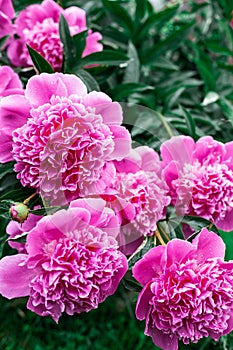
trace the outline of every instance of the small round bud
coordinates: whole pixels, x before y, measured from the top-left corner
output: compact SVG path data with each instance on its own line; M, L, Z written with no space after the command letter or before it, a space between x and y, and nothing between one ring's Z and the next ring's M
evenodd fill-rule
M29 214L29 208L24 204L19 202L15 202L17 203L12 204L9 210L10 214L12 219L20 223L23 223L27 218Z

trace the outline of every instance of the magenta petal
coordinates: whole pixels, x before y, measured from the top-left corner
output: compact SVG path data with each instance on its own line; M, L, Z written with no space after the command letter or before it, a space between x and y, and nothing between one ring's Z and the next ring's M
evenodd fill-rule
M152 294L150 290L150 283L149 283L147 284L146 284L142 291L140 293L138 297L136 308L136 315L137 319L142 320L144 320L146 317L149 307L149 303L152 297Z
M84 95L86 92L86 87L79 78L74 75L65 75L61 73L57 73L51 74L43 73L38 76L33 76L28 82L25 93L26 96L34 106L38 106L49 102L52 95L64 97L68 97L72 94L76 94L80 96Z
M120 161L115 161L114 163L116 168L118 172L127 173L135 173L140 170L142 169L142 163L141 158L139 154L135 149L131 149L129 154L123 159Z
M0 260L0 293L5 297L9 299L26 296L29 294L29 284L31 279L33 275L31 271L27 269L26 265L23 265L23 263L28 256L25 254L16 254L18 255L7 256Z
M154 278L159 276L162 272L164 266L166 262L166 247L164 246L160 246L153 248L140 260L135 264L132 270L133 275L136 280L143 285L150 281Z
M23 51L24 44L22 40L21 39L17 39L13 41L12 41L8 47L7 50L7 54L9 58L11 63L15 66L21 66L19 65L25 66L25 60L23 60L21 56Z
M1 11L5 14L11 19L13 19L15 15L15 14L12 2L11 0L1 0L0 3L0 11Z
M141 147L137 147L135 150L141 157L142 169L145 171L154 171L158 172L160 169L160 162L158 154L151 148L147 146L139 146Z
M195 148L195 143L193 139L191 137L187 136L174 136L169 140L163 143L161 147L161 154L163 161L165 164L173 160L179 161L179 165L181 169L185 163L192 163L193 157L193 152Z
M10 95L12 96L7 96L1 99L0 104L0 123L1 127L4 127L11 128L12 131L26 123L28 118L30 115L30 105L29 103L23 95Z
M28 251L29 255L34 255L39 254L43 252L43 246L54 240L58 240L63 237L68 236L71 232L75 232L75 230L84 228L89 224L90 218L90 212L85 209L77 208L71 208L73 209L68 211L64 210L58 210L55 214L44 217L37 223L36 227L32 229L29 233L27 237Z
M0 163L5 163L13 160L13 157L11 152L12 150L12 135L11 137L12 132L11 129L7 128L1 128L0 131L0 144L1 148L0 157Z
M88 94L84 99L84 105L87 106L91 106L95 107L96 111L95 112L96 114L100 114L103 118L103 122L110 125L114 125L121 124L123 118L122 114L122 110L120 104L117 102L112 102L111 98L107 95L105 93L93 91Z
M159 346L161 349L166 350L178 350L178 340L177 336L173 335L169 335L164 333L158 329L153 327L148 333L144 333L151 336L155 345Z
M190 258L192 255L196 250L194 245L189 242L179 239L173 239L167 243L167 268L171 265L176 262L181 262L186 260L186 257Z
M113 159L119 160L128 155L131 149L131 137L127 129L121 126L112 126L114 125L110 126L110 130L112 131L114 140L115 142L115 146L113 151L110 156L112 160Z
M76 6L72 6L64 10L65 17L67 20L70 26L78 26L80 29L80 31L86 29L86 12L82 9Z
M90 220L89 223L91 225L98 226L98 222L101 220L102 213L106 203L104 200L100 199L90 198L86 198L88 199L79 199L75 200L70 203L70 208L83 208L88 210L91 214Z
M227 162L228 167L233 170L233 141L227 143L223 146L225 146L225 150L226 152L224 156L223 160Z
M222 239L216 234L204 228L193 241L192 243L197 246L197 256L199 261L202 262L206 261L206 259L210 258L219 257L223 259L224 259L225 253L225 245Z
M223 220L218 220L220 221L215 222L216 227L224 231L226 231L228 232L233 230L233 214L232 210L228 212L227 213L224 218Z

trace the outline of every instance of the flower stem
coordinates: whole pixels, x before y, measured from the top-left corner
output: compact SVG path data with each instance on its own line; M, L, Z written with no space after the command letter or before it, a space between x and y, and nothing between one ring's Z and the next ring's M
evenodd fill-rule
M31 199L35 197L37 194L37 192L34 193L27 198L23 201L23 204L27 205Z

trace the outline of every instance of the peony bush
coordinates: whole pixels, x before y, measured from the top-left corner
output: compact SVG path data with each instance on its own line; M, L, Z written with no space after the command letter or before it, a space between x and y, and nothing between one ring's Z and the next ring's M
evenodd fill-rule
M118 292L126 298L132 298L135 311L134 330L139 321L144 330L144 334L150 337L149 348L168 350L199 349L231 349L233 325L233 210L232 47L233 38L232 21L233 6L226 1L182 1L178 3L146 0L115 1L105 0L99 2L43 0L38 2L0 1L0 292L5 305L16 305L16 310L26 323L28 315L49 319L58 324L64 319L82 320L82 313L91 313L111 296L113 310L121 305ZM143 343L137 342L138 332L133 332L131 345L121 346L130 350ZM4 337L1 346L5 348Z

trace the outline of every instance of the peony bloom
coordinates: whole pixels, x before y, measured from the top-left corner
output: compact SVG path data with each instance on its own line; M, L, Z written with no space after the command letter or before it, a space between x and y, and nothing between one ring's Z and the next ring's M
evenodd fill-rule
M13 41L8 48L7 54L12 64L25 67L33 65L27 49L26 44L30 46L44 57L51 65L56 72L61 70L63 55L63 47L60 40L59 29L59 21L61 13L65 17L69 25L71 35L77 34L87 29L86 24L86 14L84 10L74 6L68 8L64 10L53 0L45 0L40 4L35 4L28 6L25 10L21 11L15 21L15 30L18 38ZM102 37L100 33L89 30L85 49L83 53L83 56L102 50L102 45L98 41L102 39Z
M11 0L0 0L0 38L2 38L6 36L10 36L10 37L7 41L4 46L10 43L11 39L11 35L12 37L14 33L14 26L12 23L12 19L13 19L15 15L13 6Z
M212 222L219 228L228 231L233 230L233 217L232 213L233 205L233 142L223 144L216 141L210 136L200 138L196 143L191 137L185 136L176 136L162 145L161 149L163 172L165 180L169 188L172 201L172 205L176 206L177 211L179 215L193 215L202 217Z
M61 73L49 74L44 73L30 79L26 87L25 96L16 96L22 98L21 105L14 105L15 96L5 102L4 98L0 107L0 113L3 125L9 126L13 139L11 143L12 151L8 151L8 159L13 159L17 162L15 168L22 185L36 188L50 203L61 205L79 197L103 191L115 175L113 160L120 160L130 152L131 140L128 131L120 125L122 121L122 111L120 106L117 102L113 102L106 94L99 92L87 93L86 87L79 78L73 75L66 75ZM14 109L14 114L8 119L9 109ZM18 128L20 122L22 126Z
M87 312L94 309L110 295L114 293L120 281L127 270L127 261L125 257L119 250L115 238L119 230L119 223L113 211L104 207L105 203L102 199L78 200L71 203L69 210L61 210L52 215L45 216L28 232L26 247L27 253L4 257L0 262L0 293L9 299L24 296L29 296L27 307L34 312L42 316L51 316L57 323L63 312L72 315L76 313Z
M233 261L224 262L225 246L221 238L214 233L204 228L192 243L178 239L174 239L165 246L159 246L152 249L139 261L135 265L133 269L133 275L144 287L139 296L136 308L136 315L139 320L146 320L145 334L151 336L155 344L165 350L178 350L178 339L186 344L198 342L201 338L210 336L217 341L221 335L230 333L233 328Z
M126 254L129 254L136 249L138 244L140 244L140 239L145 235L150 235L155 231L157 222L164 217L165 208L170 202L170 198L167 194L166 186L161 177L161 167L158 155L154 150L146 146L141 146L131 151L129 155L122 160L114 162L116 169L116 175L111 184L111 193L108 198L108 202L110 205L119 216L122 224L121 230L120 241L122 245L127 244ZM107 199L107 195L103 198Z

